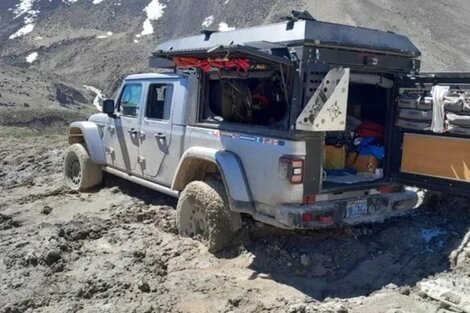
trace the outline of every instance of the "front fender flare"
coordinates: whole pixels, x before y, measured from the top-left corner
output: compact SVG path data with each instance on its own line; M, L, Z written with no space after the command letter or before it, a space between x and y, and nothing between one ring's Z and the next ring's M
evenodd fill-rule
M172 189L180 191L185 187L184 177L186 176L185 171L192 170L187 166L191 159L196 159L208 161L214 163L218 168L231 201L243 203L252 203L253 200L249 188L243 166L237 155L228 151L223 151L211 148L199 147L190 147L183 155L177 169L172 185Z
M74 122L70 124L70 130L75 129L79 129L82 135L85 142L86 148L88 152L93 163L99 165L106 165L106 160L105 151L102 143L100 131L98 127L95 123L86 121L80 122Z

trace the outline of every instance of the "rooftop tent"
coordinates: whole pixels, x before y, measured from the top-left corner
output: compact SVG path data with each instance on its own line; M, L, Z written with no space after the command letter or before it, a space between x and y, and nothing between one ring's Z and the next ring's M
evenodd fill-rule
M418 58L421 54L417 48L407 37L394 33L331 23L309 20L292 20L275 24L250 27L227 32L219 32L207 31L203 34L171 40L160 44L153 50L151 58L151 66L155 65L153 61L157 58L169 59L177 55L190 55L196 53L207 55L222 47L250 47L254 50L265 51L271 54L273 50L297 46L327 47L342 50L353 50L411 58Z

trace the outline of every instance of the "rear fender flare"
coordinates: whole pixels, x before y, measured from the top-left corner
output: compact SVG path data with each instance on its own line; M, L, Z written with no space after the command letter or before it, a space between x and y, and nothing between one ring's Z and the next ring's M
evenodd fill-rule
M195 172L205 170L200 168L194 168L194 164L203 161L212 163L216 166L221 175L230 200L235 207L243 206L245 209L239 209L245 211L248 203L251 204L253 200L249 188L243 166L237 155L231 152L202 147L193 147L185 151L178 166L172 185L172 190L182 191L189 182L197 180L199 176ZM250 212L252 209L248 209Z
M104 147L102 143L102 135L98 125L92 122L85 121L81 122L74 122L70 124L69 137L69 144L80 143L84 142L87 150L93 163L97 165L106 165L106 159Z

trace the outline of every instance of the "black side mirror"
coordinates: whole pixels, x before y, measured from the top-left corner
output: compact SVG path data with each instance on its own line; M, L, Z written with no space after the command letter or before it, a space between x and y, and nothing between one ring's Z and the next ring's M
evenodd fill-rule
M110 99L107 99L103 101L102 110L102 112L107 114L110 115L114 115L115 105L115 104L114 100Z

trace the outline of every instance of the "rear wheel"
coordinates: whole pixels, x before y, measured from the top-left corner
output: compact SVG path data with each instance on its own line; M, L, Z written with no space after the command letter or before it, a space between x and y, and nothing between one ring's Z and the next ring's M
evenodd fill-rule
M64 171L64 182L67 187L73 190L83 191L99 185L102 181L102 171L100 166L94 164L90 158L88 153L82 144L77 143L69 146L66 151L65 156L63 173Z
M195 181L188 184L181 194L177 206L177 224L180 235L196 239L202 241L208 248L210 252L217 252L228 246L232 241L237 230L241 228L242 223L240 214L230 210L227 198L223 184L218 181L212 180L207 182L199 181Z

